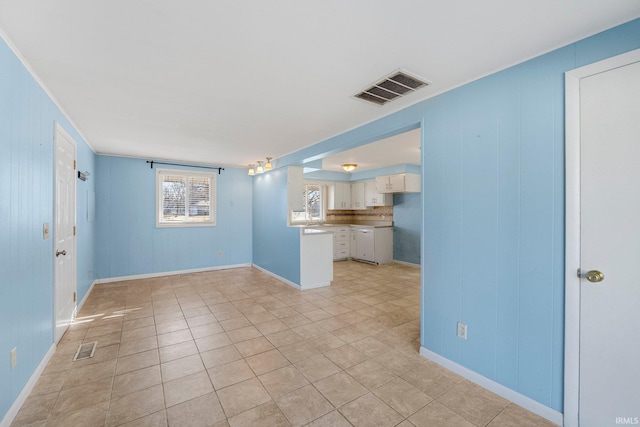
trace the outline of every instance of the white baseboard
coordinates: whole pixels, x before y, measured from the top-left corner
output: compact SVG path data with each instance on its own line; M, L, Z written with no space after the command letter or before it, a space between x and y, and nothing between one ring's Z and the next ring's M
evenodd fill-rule
M293 287L299 290L302 290L301 286L272 272L261 267L255 264L252 264L253 267L272 277L273 277L283 282L288 285Z
M81 301L77 304L76 309L76 313L80 311L85 302L87 301L88 297L91 293L95 286L98 282L98 278L91 283L91 284L89 288L83 297ZM74 313L74 317L75 319L75 315Z
M57 349L55 344L51 344L51 346L47 352L14 402L3 418L0 422L0 427L9 427L15 418L24 403L32 391L45 368Z
M506 387L475 372L421 346L420 351L420 355L485 388L512 402L560 426L563 426L563 414L513 390Z
M315 283L311 285L304 286L300 286L300 289L303 290L307 290L316 289L324 287L327 287L331 285L331 281L324 281L326 282L321 282Z
M415 268L421 268L421 264L410 263L408 262L397 260L394 259L393 262L399 264Z
M130 280L134 280L167 276L176 275L187 274L211 271L247 267L251 267L250 262L245 264L226 265L224 266L208 267L192 269L171 271L154 273L126 276L113 277L109 278L98 279L97 283L102 284Z

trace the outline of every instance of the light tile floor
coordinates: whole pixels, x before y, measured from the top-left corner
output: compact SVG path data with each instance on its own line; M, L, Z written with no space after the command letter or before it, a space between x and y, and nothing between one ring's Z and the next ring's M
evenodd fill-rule
M549 426L553 424L419 356L419 269L394 264L377 267L349 261L335 263L335 278L331 287L300 292L251 267L96 285L73 324L63 338L50 362L11 426L305 426L491 426ZM79 343L98 341L93 359L71 362Z

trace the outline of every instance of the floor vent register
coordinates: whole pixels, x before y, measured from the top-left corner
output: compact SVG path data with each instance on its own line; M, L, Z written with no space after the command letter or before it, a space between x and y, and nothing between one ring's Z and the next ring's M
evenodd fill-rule
M86 359L93 357L97 344L97 340L96 342L86 343L79 346L77 351L72 361L76 361Z

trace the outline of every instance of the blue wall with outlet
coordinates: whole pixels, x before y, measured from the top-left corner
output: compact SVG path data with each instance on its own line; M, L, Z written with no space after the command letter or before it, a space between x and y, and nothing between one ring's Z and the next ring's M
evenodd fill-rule
M215 227L178 227L156 228L156 168L167 169L190 169L200 172L204 169L157 165L152 170L146 160L98 155L97 160L97 179L96 218L97 228L96 273L99 278L113 278L251 263L252 233L252 179L246 175L246 169L226 167L216 178L216 197L217 215Z
M54 339L53 318L54 270L54 127L57 121L77 142L76 152L79 168L93 173L95 154L47 94L6 44L0 38L0 149L3 154L0 159L0 238L4 251L0 264L0 418L1 421L52 345ZM95 181L91 179L85 182L77 181L77 248L77 292L79 300L84 297L92 282L95 223L83 219L87 217L87 195L95 192ZM17 365L11 369L9 354L16 347ZM43 226L46 222L50 226L50 238L43 240Z
M0 147L4 154L0 159L0 240L9 250L0 260L0 361L0 414L3 418L53 343L53 238L42 240L42 223L53 225L53 124L58 121L77 142L78 169L92 173L87 182L77 182L78 298L82 299L96 277L117 277L238 264L252 262L294 283L299 283L299 229L286 227L286 165L294 165L420 127L422 131L423 193L419 196L402 196L396 215L414 218L418 203L423 234L421 261L423 270L421 346L556 410L562 412L564 284L564 72L621 53L640 48L640 20L636 20L412 106L277 160L280 169L250 179L245 169L227 168L218 179L218 226L204 229L156 229L155 224L155 173L141 160L96 155L4 42L0 42ZM457 321L468 324L468 340L462 340L454 334ZM12 370L7 357L15 346L19 364Z
M640 19L628 23L453 90L279 159L279 164L299 164L422 126L423 179L421 208L423 288L421 342L423 347L560 412L563 405L564 255L564 72L603 59L640 47ZM468 325L468 340L461 340L455 333L458 320Z

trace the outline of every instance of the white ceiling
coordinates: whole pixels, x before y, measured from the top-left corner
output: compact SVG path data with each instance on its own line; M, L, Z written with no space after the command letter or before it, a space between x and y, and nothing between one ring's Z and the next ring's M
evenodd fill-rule
M228 165L245 165L268 156L280 157L447 90L640 16L639 0L485 0L436 1L432 0L335 0L311 1L297 0L191 1L159 0L0 0L0 28L95 150L99 153ZM400 67L432 82L430 86L380 108L352 98L361 89Z
M420 146L421 129L416 129L411 131L400 134L359 147L328 156L322 159L322 170L344 172L341 164L350 163L357 164L356 172L402 164L421 165Z

